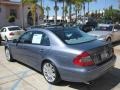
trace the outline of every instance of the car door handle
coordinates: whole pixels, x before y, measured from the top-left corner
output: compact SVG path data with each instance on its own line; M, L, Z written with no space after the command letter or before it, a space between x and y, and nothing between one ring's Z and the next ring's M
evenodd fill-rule
M45 49L40 49L40 52L43 52L44 50Z

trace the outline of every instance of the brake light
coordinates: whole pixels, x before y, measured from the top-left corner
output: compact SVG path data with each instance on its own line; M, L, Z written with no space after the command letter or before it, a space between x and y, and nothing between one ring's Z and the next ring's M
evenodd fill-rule
M94 63L89 54L87 53L89 52L83 52L83 53L74 58L73 63L78 66L89 66L94 65Z
M12 32L8 34L11 35L11 36L15 34Z

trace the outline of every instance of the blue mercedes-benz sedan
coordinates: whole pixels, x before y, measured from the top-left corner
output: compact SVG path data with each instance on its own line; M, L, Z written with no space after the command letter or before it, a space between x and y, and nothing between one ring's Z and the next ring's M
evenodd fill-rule
M5 49L6 57L8 61L14 61L16 60L30 66L39 71L43 73L43 75L47 82L51 83L52 84L56 84L62 80L74 82L83 82L85 83L95 79L102 75L106 72L108 71L114 66L116 58L114 54L114 52L112 46L106 42L97 40L96 38L85 33L77 28L73 27L49 27L42 29L38 28L26 31L23 35L22 34L18 40L9 41L5 46Z

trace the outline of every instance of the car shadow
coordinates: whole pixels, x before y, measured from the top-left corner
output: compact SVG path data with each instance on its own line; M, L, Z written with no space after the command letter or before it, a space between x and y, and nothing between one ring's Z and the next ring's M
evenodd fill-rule
M0 46L5 46L5 41L1 41Z
M57 86L67 86L74 89L81 90L110 90L116 87L120 82L120 69L116 68L113 68L112 70L99 78L91 82L92 83L88 85L88 84L81 83L69 82L64 81L59 85Z
M118 46L116 45L120 45L120 41L117 41L112 43L113 47Z
M97 79L90 82L90 84L81 83L71 82L63 81L56 86L62 87L65 86L66 88L66 86L72 89L81 90L110 90L116 87L120 82L120 69L113 67L115 68L113 68L108 72L102 76ZM17 63L19 63L25 66L26 66L31 69L42 75L42 73L31 67L27 65L20 62Z

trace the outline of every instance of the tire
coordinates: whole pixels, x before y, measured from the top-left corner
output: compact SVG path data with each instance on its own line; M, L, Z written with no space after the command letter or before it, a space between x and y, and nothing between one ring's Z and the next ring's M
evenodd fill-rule
M45 79L48 83L56 85L57 84L61 81L61 79L56 67L55 66L52 62L47 62L43 63L42 69L42 73L43 73Z
M107 42L111 42L111 38L107 38L106 42L107 40Z
M14 60L12 57L12 56L9 49L7 47L5 50L6 59L10 62L13 62Z

